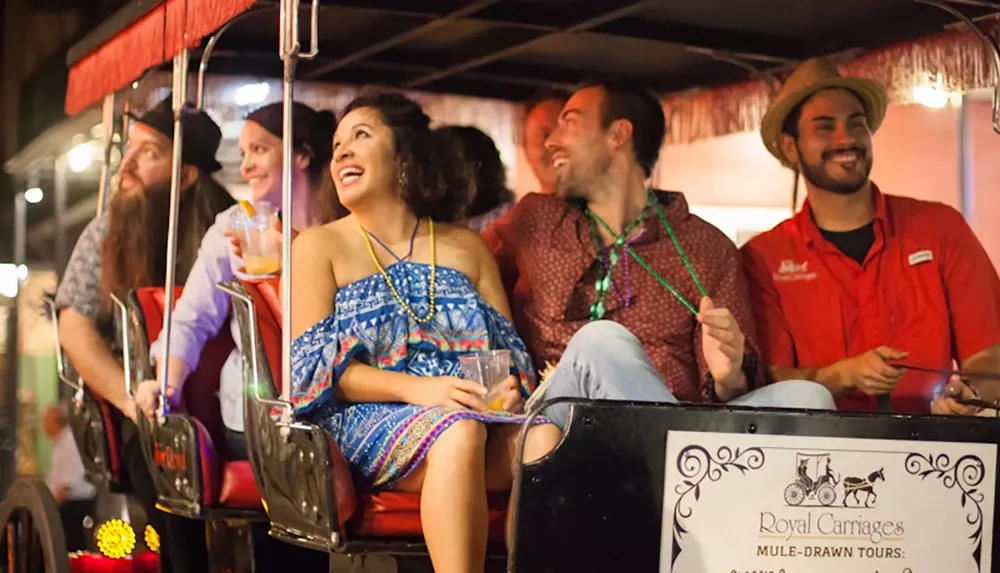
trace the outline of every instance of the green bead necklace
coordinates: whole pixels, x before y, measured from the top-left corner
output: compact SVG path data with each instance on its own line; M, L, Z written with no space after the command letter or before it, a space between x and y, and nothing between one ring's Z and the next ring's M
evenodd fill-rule
M626 253L638 263L693 314L698 315L698 309L684 298L682 294L654 269L626 243L627 238L635 228L646 219L650 210L655 210L671 241L702 296L707 297L707 292L683 249L656 198L655 192L650 188L646 207L635 220L624 228L621 234L616 234L604 220L586 208L585 213L589 219L592 237L598 249L598 255L600 262L600 269L595 285L595 302L590 309L590 317L592 321L602 319L605 313L605 303L611 284L611 277L615 266L621 257L619 253ZM605 264L601 254L605 248L595 225L599 224L615 238L609 249L609 264Z

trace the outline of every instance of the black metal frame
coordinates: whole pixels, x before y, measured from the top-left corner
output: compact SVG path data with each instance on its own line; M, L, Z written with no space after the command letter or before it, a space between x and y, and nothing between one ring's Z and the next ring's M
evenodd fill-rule
M270 416L277 396L270 366L257 327L257 317L254 302L241 283L234 281L219 286L232 297L234 316L238 323L243 353L245 434L248 456L272 526L271 534L278 539L304 547L330 552L340 549L343 541L330 471L332 465L326 436L322 429L311 425L298 424L282 427Z
M363 39L347 44L323 43L316 59L302 66L301 80L326 80L336 71L335 81L358 84L387 83L403 88L488 96L517 101L541 87L569 88L578 83L584 74L578 70L552 65L537 65L504 61L553 37L591 32L610 38L642 40L670 46L745 70L751 78L775 77L791 70L798 62L830 47L825 44L674 22L656 22L640 17L641 11L657 3L652 0L612 0L597 2L512 3L501 0L442 0L417 4L403 0L322 0L321 7L325 14L344 8L368 11L383 17L371 34L359 34ZM472 50L444 58L400 51L404 45L453 22L462 20L492 28ZM261 47L260 39L227 38L216 51L222 72L281 75L273 50ZM73 64L160 3L154 0L136 0L70 49L67 62ZM941 0L947 4L963 7L973 21L1000 12L1000 3L977 0ZM680 75L648 79L654 89L665 92L691 88L691 78ZM254 60L252 64L225 61L229 54ZM886 33L895 42L902 32ZM845 54L854 53L853 46L842 46ZM728 75L723 81L739 80L739 75ZM252 10L273 4L261 1Z
M703 405L676 406L638 403L557 399L542 405L571 401L574 405L566 434L558 448L537 462L522 467L518 479L518 511L510 571L558 573L562 572L657 571L659 567L666 446L670 431L689 431L954 442L1000 443L996 418L945 417L760 409ZM993 545L993 563L1000 559L1000 547ZM995 491L986 495L1000 494L1000 480ZM995 525L1000 522L1000 515L994 515ZM588 527L572 527L584 523Z
M326 8L348 7L374 10L382 14L425 18L425 23L373 39L366 39L362 44L335 51L345 53L334 60L322 63L304 73L303 79L318 80L330 73L352 64L378 72L395 70L420 73L418 77L400 82L399 87L406 89L427 89L433 86L433 91L467 91L455 84L461 79L536 88L543 86L569 88L581 79L579 71L553 66L535 66L501 61L558 35L595 32L608 37L643 40L669 45L747 70L751 78L789 72L801 60L814 55L805 43L789 43L787 39L673 23L652 23L634 15L655 3L649 0L618 0L577 6L586 13L575 15L560 13L532 17L533 13L499 0L458 1L451 11L417 10L403 0L337 0L323 3ZM505 28L473 54L463 54L456 59L444 62L424 60L390 61L371 58L430 31L450 21L462 19ZM651 87L664 92L690 88L688 82L661 78ZM941 0L950 3L1000 12L1000 4L974 0ZM497 96L512 100L502 86L492 86ZM320 49L320 60L329 51Z
M202 498L203 486L202 466L199 453L206 444L201 444L196 422L187 413L169 413L161 423L153 422L140 416L138 427L143 450L158 496L158 505L162 510L191 519L224 520L262 520L264 516L260 511L218 507L204 507ZM127 303L128 309L132 363L139 380L151 380L156 378L149 355L150 342L144 313L136 292L132 291L129 295ZM178 461L183 461L183 467L169 468L158 464L156 459L158 451Z
M167 414L162 421L150 421L140 415L138 423L139 437L145 459L158 495L157 506L160 510L193 520L203 521L208 545L209 571L254 572L254 546L251 531L251 523L266 520L266 515L262 511L204 505L202 465L199 453L207 446L216 455L214 444L202 444L196 421L189 415L179 412ZM148 351L150 343L144 314L136 292L132 290L126 303L128 309L129 347L123 350L131 353L136 380L156 379ZM179 467L170 467L174 463L159 464L157 458L161 453L172 460L182 462Z
M118 428L108 428L102 409L107 406L88 389L84 381L78 375L74 381L70 373L71 365L61 346L57 344L58 381L74 391L74 395L69 405L67 413L69 425L80 452L86 479L99 488L106 488L113 493L129 493L131 488L117 479L113 472L110 461L110 449L120 444L111 444L112 436L118 438ZM59 333L59 314L53 295L47 295L43 298L53 326L53 334L58 342Z

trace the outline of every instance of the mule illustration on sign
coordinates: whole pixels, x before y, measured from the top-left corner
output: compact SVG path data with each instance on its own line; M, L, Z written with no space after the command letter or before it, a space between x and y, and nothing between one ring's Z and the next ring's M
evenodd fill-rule
M864 507L873 507L874 502L877 500L877 495L874 491L873 487L875 482L878 480L886 481L883 472L884 468L880 468L879 470L871 473L865 478L849 477L844 478L844 494L843 505L847 506L848 499L853 496L854 501L859 505L862 503L859 497L859 493L865 493Z
M867 477L846 477L842 480L833 471L830 453L811 453L797 452L796 457L796 477L793 482L786 486L783 493L784 502L789 506L801 507L832 506L840 499L843 506L847 507L850 501L851 507L873 507L878 495L874 492L874 483L879 480L885 481L883 469L870 473ZM842 496L838 496L837 485L842 487Z

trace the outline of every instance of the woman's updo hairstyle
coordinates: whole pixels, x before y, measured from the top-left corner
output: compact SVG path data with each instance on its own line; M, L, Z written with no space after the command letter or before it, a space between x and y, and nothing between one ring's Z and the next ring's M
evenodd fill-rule
M398 93L380 92L362 95L351 101L342 112L341 119L354 110L365 108L374 109L391 132L397 165L397 177L402 199L417 217L430 217L436 221L451 222L462 217L468 200L475 195L475 178L471 167L460 159L451 139L430 130L430 120L418 103Z
M483 131L473 126L446 126L437 128L435 132L446 138L454 145L460 160L471 168L475 178L475 189L471 190L474 194L465 211L465 217L477 217L513 200L513 194L506 186L506 170L499 151L493 139Z
M293 152L309 158L309 164L306 170L314 192L310 207L316 221L322 223L334 220L343 214L343 209L338 202L336 192L329 171L329 167L332 157L332 141L337 124L335 113L328 110L317 110L298 102L293 102L292 107L293 133ZM245 120L254 122L279 139L283 139L283 102L276 102L257 109L246 116Z
M310 158L308 173L313 184L318 184L328 170L332 155L332 140L337 124L334 113L327 110L317 110L298 102L293 102L293 147L295 152ZM283 102L277 102L259 108L247 115L245 119L256 123L279 139L283 139Z

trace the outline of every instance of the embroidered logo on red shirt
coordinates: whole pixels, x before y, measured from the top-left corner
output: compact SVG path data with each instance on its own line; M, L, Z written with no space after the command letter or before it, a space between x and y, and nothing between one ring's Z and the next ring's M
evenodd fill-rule
M791 260L782 260L777 272L773 274L773 280L777 282L808 281L814 280L818 277L816 272L810 272L808 268L808 261L797 263Z

